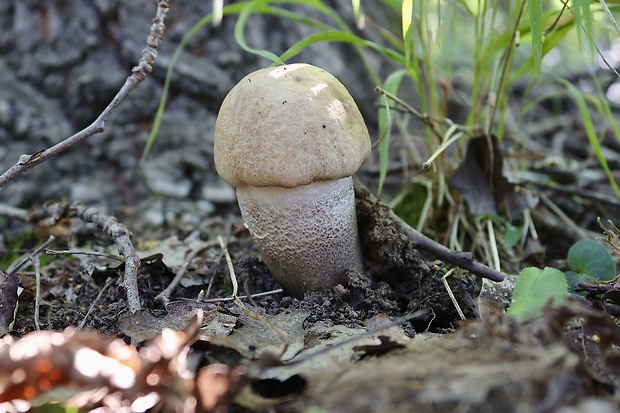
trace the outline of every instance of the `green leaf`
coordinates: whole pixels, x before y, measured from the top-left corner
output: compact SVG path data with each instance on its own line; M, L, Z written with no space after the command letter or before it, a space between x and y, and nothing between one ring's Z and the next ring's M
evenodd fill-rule
M564 273L567 280L568 291L574 294L574 286L580 282L590 283L595 280L602 281L610 281L614 279L616 274L615 264L612 256L601 244L593 240L581 240L574 244L569 251L567 260L569 265L573 271L568 271ZM587 292L577 293L586 297Z
M543 42L542 37L542 25L543 9L542 0L528 0L529 16L530 25L532 37L532 55L534 63L535 71L538 77L540 78L542 57L542 46Z
M586 277L576 273L575 271L566 271L565 275L567 282L568 293L575 294L586 296L588 292L583 292L575 293L574 288L575 285L580 282L588 282L588 279Z
M234 29L234 37L237 43L245 51L265 58L277 64L284 64L284 63L279 56L272 52L267 50L257 49L248 46L245 40L245 29L246 23L249 18L259 7L264 5L268 0L254 0L247 5L240 13Z
M505 227L504 236L504 244L507 249L513 248L521 239L523 235L523 226L515 226L509 223L507 223Z
M409 69L411 58L411 43L412 39L411 34L411 27L413 19L413 4L412 0L403 0L402 5L402 32L405 54L405 67Z
M568 297L567 282L564 273L556 269L550 267L546 267L542 270L534 267L529 267L522 270L518 277L513 293L512 302L507 312L507 314L515 318L520 322L542 315L542 310L549 302L553 306L559 306Z
M615 278L616 270L614 261L610 253L599 243L593 240L580 240L571 247L568 254L568 263L573 270L581 276L586 275L588 278L603 281L609 281Z
M620 194L620 190L604 156L602 150L590 113L585 97L586 95L575 87L572 83L564 79L558 78L556 81L566 86L578 107L586 134L590 144L599 162L616 194ZM596 98L591 97L590 101L600 107L600 103ZM603 114L605 109L600 109Z
M391 117L390 111L394 106L395 102L389 99L386 99L387 104L380 104L378 114L379 119L378 128L380 135L380 141L378 145L379 159L379 171L378 194L380 194L386 177L389 164L389 145L391 133L392 122L390 121ZM407 74L406 70L401 69L396 71L389 75L383 85L383 89L392 94L397 95L402 78Z
M280 60L285 61L299 54L303 49L312 44L322 42L342 42L367 47L376 51L384 56L393 60L400 64L404 64L404 57L399 53L373 42L364 39L351 33L337 30L327 30L321 32L315 33L307 36L293 45L282 54L279 58Z
M153 126L142 155L142 159L146 158L159 132L165 108L167 101L169 88L176 64L182 52L189 41L194 37L197 32L212 21L214 17L213 12L201 18L197 23L195 23L192 27L184 36L180 43L175 50L173 54L167 71L162 94L154 121ZM240 12L247 4L247 2L242 2L226 6L222 10L223 16Z

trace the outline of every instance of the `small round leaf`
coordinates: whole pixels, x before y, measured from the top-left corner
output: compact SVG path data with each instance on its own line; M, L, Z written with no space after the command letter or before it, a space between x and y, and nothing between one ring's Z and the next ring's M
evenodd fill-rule
M573 270L581 276L585 276L592 280L609 281L615 278L616 274L615 264L611 255L601 244L593 240L581 240L574 244L569 251L568 256L568 263ZM582 281L587 281L587 278L580 277Z

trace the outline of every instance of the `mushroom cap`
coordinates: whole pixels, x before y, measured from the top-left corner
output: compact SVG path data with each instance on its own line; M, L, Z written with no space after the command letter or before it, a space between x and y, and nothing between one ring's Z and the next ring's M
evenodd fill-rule
M370 137L362 116L353 99L343 85L334 77L324 70L307 64L292 64L258 70L246 76L231 90L222 103L215 126L214 156L217 172L223 179L234 187L251 186L261 187L270 186L291 188L315 182L342 178L353 175L370 154Z

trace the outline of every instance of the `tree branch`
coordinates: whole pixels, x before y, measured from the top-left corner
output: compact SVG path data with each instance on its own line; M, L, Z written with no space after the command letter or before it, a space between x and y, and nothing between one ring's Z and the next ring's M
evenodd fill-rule
M139 311L141 307L140 303L137 277L140 261L131 242L131 234L125 225L119 223L115 217L106 215L94 207L85 206L78 202L69 205L63 201L47 204L39 209L34 209L29 212L28 221L35 223L46 217L50 218L49 224L53 226L57 222L63 218L79 217L82 221L93 223L103 230L104 233L117 245L119 253L124 257L124 273L123 280L127 298L128 306L131 314Z
M4 187L10 181L34 167L61 153L85 139L91 136L104 131L106 122L132 90L146 78L147 74L151 72L153 63L157 54L157 49L162 39L165 27L164 20L169 8L168 0L159 0L156 13L147 42L147 46L142 52L138 65L132 69L132 73L127 79L117 94L94 122L84 129L70 137L47 149L40 150L30 155L24 154L20 156L18 162L0 176L0 188Z
M457 251L453 251L420 233L410 226L393 212L391 209L382 203L362 184L356 180L355 185L356 194L362 198L368 200L368 204L378 205L385 210L387 215L394 226L410 240L414 244L416 248L423 250L441 259L447 263L466 270L480 277L488 279L492 281L501 282L506 278L506 274L500 271L495 270L485 265L474 260L473 255L469 253Z

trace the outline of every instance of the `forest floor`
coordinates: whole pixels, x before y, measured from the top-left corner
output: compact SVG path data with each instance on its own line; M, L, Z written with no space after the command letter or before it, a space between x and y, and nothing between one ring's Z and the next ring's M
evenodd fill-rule
M249 412L454 412L491 412L502 411L556 412L618 411L620 331L609 316L582 301L569 301L561 308L546 308L543 317L521 324L503 314L508 297L495 296L497 302L478 297L484 288L477 276L460 269L445 278L451 265L421 250L410 236L408 226L361 186L357 190L357 209L365 266L364 274L349 270L346 283L325 292L308 292L303 300L285 296L271 278L241 220L207 219L198 227L168 225L153 231L147 238L134 233L134 243L141 259L138 282L142 311L130 315L122 281L123 265L107 256L80 255L81 250L117 255L97 228L72 220L72 255L55 255L40 267L40 292L36 288L35 271L16 271L22 288L14 324L4 326L13 338L38 336L35 353L13 359L10 351L0 349L0 363L6 397L33 398L33 404L68 401L84 408L140 400L150 393L164 411L178 411L195 396L206 410ZM97 353L104 363L118 363L118 371L102 369L86 374L88 363L77 356L85 348ZM62 239L52 246L53 250L68 248L61 235L69 233L67 219L53 226L35 225L35 233L44 238L53 232ZM118 384L127 373L121 368L134 364L135 380L130 391ZM183 274L179 285L165 298L158 297L177 274ZM142 348L130 364L117 346ZM26 347L28 342L5 338L4 349ZM80 324L84 331L66 330L62 340L49 334ZM180 332L174 340L161 331L167 327ZM26 380L14 379L19 368L27 371ZM87 331L95 331L108 341L94 339ZM146 354L160 351L154 362ZM153 384L149 379L155 370L159 377ZM41 372L43 360L53 367ZM34 333L38 322L43 331ZM38 321L33 314L38 306Z

